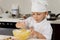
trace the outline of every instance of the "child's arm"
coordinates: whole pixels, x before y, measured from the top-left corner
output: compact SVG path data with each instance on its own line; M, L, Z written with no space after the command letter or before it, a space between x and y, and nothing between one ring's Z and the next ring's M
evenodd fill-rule
M35 35L37 38L42 39L47 39L43 36L45 35L40 34L42 33L36 32L32 27L30 28L32 37Z
M17 22L16 25L17 28L25 28L25 26L26 26L24 22Z
M34 31L34 35L35 34L37 38L43 39L47 39L44 37L45 36L40 33L35 31Z

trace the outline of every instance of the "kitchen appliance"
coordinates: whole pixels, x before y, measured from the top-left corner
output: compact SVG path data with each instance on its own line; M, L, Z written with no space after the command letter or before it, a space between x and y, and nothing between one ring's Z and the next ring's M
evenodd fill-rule
M56 20L56 15L52 13L51 12L49 20Z
M47 20L55 20L60 19L59 14L60 16L60 13L56 15L52 13L48 15L50 15L50 18L47 18Z
M60 19L60 13L59 13L56 15L57 19Z
M17 4L13 4L11 10L11 14L13 18L18 18L19 16L19 5Z
M56 18L57 18L55 14L50 11L48 11L48 16L47 20L56 20Z
M56 14L51 12L52 11L48 11L48 16L47 20L55 21L54 20L60 19L59 14L60 16L60 13Z

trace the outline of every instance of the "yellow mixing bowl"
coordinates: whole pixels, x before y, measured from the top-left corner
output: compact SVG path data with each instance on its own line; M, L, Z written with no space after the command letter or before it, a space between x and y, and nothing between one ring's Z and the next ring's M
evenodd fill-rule
M28 39L30 34L30 30L20 29L21 30L16 29L14 31L13 29L13 34L17 39L18 40L27 40Z

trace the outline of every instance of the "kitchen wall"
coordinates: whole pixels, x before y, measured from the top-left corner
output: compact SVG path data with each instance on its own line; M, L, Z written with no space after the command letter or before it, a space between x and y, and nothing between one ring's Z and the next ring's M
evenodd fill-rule
M56 14L60 13L60 0L48 0L49 5L48 8L50 10L54 13Z
M31 6L30 0L0 0L0 6L4 11L8 11L6 10L11 11L11 8L12 4L18 4L19 5L20 13L24 14L29 13L31 13L30 8L30 4Z
M26 14L31 13L30 8L31 10L30 6L31 8L31 4L30 0L0 0L0 9L1 7L4 11L4 12L8 10L9 12L11 9L11 5L14 4L19 4L20 13L22 14ZM48 0L49 5L48 8L50 10L54 13L56 13L54 14L60 13L60 7L59 3L60 5L60 0ZM1 12L0 11L0 13L1 13Z

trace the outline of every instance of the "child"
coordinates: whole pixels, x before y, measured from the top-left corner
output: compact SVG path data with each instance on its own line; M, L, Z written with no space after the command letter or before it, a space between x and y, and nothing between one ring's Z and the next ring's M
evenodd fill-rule
M35 37L42 39L51 40L52 32L52 28L50 24L46 19L46 17L48 14L47 10L46 5L42 5L44 4L39 2L40 1L34 0L36 1L32 1L32 9L31 7L32 11L32 16L26 19L25 21L20 23L19 21L16 25L17 28L20 28L26 26L26 24L27 24L31 31L31 35L33 36L37 36Z

